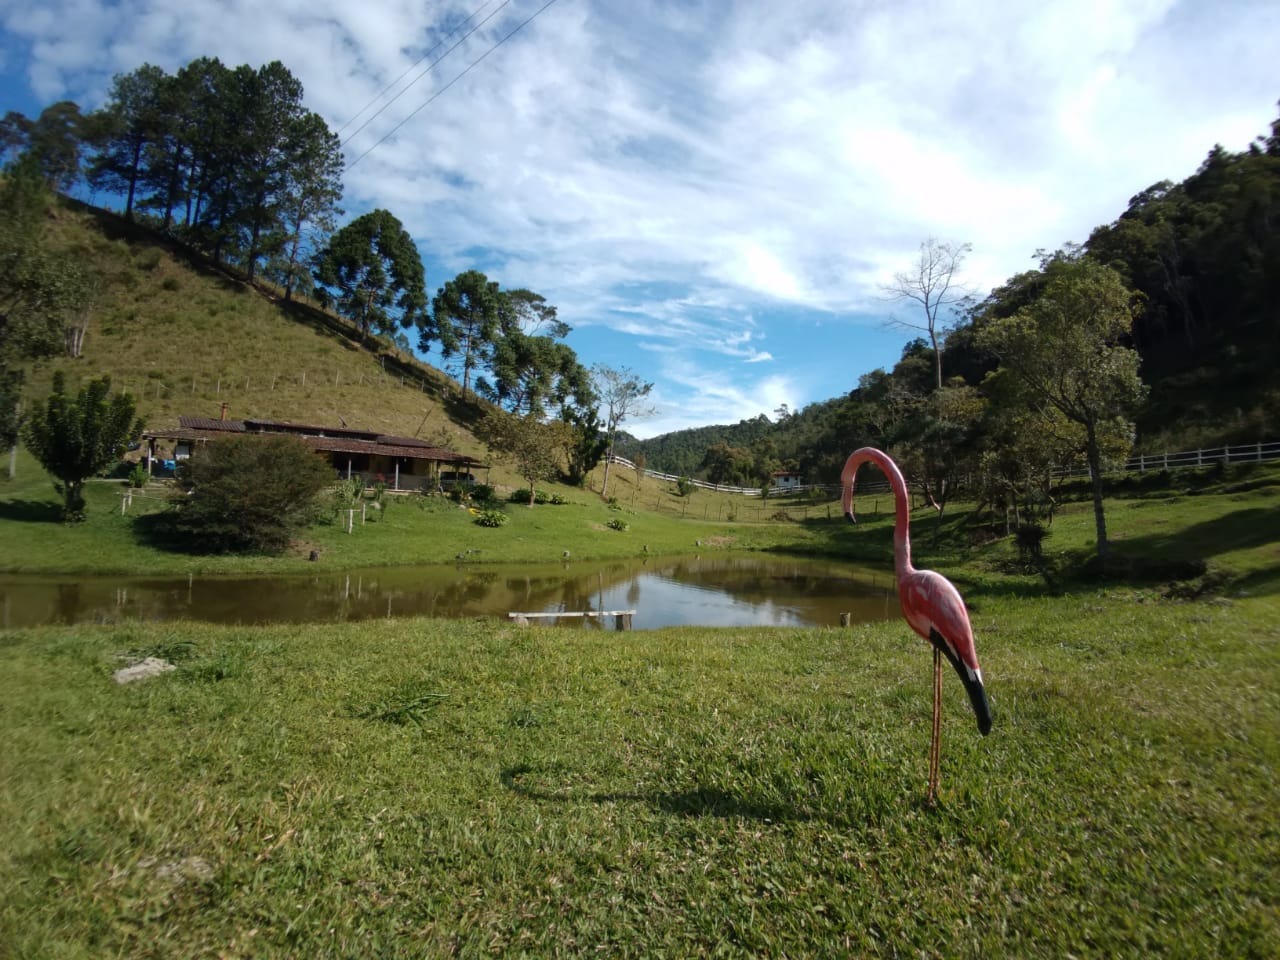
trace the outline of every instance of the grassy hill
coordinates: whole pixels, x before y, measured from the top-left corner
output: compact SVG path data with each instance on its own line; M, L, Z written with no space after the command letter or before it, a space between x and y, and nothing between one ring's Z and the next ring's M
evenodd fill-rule
M129 224L112 214L69 203L53 209L52 241L84 257L102 279L102 290L90 318L81 358L41 361L28 373L27 394L33 398L47 394L54 371L63 371L70 386L106 373L116 387L137 396L140 415L150 428L176 426L179 414L218 416L224 402L232 418L255 417L354 427L422 438L482 458L488 455L469 430L481 408L461 401L458 383L380 338L363 337L353 325L306 302L286 303L271 287L249 283L141 227Z

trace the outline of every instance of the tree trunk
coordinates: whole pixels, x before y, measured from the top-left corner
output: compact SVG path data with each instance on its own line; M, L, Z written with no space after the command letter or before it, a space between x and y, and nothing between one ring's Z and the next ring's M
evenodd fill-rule
M16 474L16 459L18 447L16 441L10 448L9 454L8 473L9 480L13 480Z
M930 324L929 334L934 354L936 389L940 391L943 385L942 376L942 358L937 336L932 324Z
M603 499L607 499L607 489L614 450L613 439L611 436L608 452L605 459L605 470L603 479L601 495Z
M284 299L287 303L291 301L296 279L295 273L300 245L300 225L299 230L293 235L288 260L288 268L286 276Z
M139 141L135 143L129 175L128 188L124 216L127 221L132 222L136 186L139 176L140 163L143 146L143 142Z
M77 522L84 519L84 513L85 503L83 495L84 480L75 480L63 482L64 503L63 522Z
M1101 470L1101 454L1095 428L1091 423L1086 426L1087 431L1086 454L1091 475L1098 557L1104 560L1109 554L1109 544L1107 538L1103 501L1103 484Z

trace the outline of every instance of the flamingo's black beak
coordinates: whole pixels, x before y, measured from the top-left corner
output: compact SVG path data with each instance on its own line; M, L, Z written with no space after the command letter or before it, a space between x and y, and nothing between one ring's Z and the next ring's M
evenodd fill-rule
M979 731L984 737L990 732L992 725L992 717L989 702L980 676L968 677L968 670L961 665L958 669L974 710Z
M990 731L992 726L992 714L980 671L971 669L959 658L951 647L936 630L931 630L930 639L932 643L954 667L964 686L974 710L979 732L985 737Z
M845 517L850 523L855 524L857 523L856 517L851 510L844 513Z

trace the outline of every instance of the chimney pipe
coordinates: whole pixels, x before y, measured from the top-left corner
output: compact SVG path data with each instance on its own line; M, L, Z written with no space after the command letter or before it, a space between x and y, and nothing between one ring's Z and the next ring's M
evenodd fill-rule
M227 417L228 403L224 401L221 404L220 420L225 421Z

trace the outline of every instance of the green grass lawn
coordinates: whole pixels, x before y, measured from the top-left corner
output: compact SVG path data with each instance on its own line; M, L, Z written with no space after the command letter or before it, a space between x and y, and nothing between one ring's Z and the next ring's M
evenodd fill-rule
M1093 529L1088 503L1066 501L1045 544L1052 584L1021 566L1012 547L957 510L939 528L917 515L917 558L960 582L970 605L995 716L993 733L981 739L955 677L946 677L941 806L925 806L931 657L899 622L844 629L674 629L633 633L518 628L494 621L396 620L325 626L237 628L188 623L55 626L0 634L0 955L50 957L559 955L704 956L956 955L1273 957L1280 951L1280 812L1274 794L1280 750L1280 535L1276 470L1179 479L1177 487L1133 489L1107 505L1122 576L1082 577ZM394 505L386 518L350 535L320 528L321 564L385 549L449 550L495 533L483 549L520 557L601 543L673 543L719 530L737 546L827 552L887 564L890 520L868 515L856 528L827 522L719 525L609 509L586 498L566 507L513 508L508 526L484 531L458 509ZM25 530L27 557L104 556L131 543L129 520L104 511L80 528L46 522L18 495L0 522L5 563L18 554L8 535ZM112 671L144 654L168 657L179 669L133 686L113 685ZM627 534L589 526L617 514L633 523ZM1166 572L1190 564L1203 572L1170 586Z
M122 483L94 481L87 485L88 520L80 525L58 523L58 498L47 475L23 451L16 480L0 482L0 573L137 574L285 573L427 563L543 562L599 559L730 550L775 550L892 566L892 504L884 494L858 497L858 526L846 524L835 501L803 504L782 497L771 501L772 517L782 513L795 519L702 520L702 514L724 513L735 498L699 491L692 495L686 517L669 507L647 509L645 503L661 485L647 477L633 503L626 480L610 487L622 491L613 508L589 489L549 486L568 501L563 506L500 504L510 521L498 529L479 526L473 513L443 497L387 496L385 510L356 514L354 531L348 534L344 515L313 527L282 556L213 556L157 548L146 536L146 515L165 509L169 486L157 483L137 492L126 513L121 512ZM1200 564L1211 583L1229 582L1234 589L1273 594L1280 586L1280 464L1233 468L1223 477L1210 470L1175 474L1157 488L1128 490L1108 503L1108 525L1124 578L1151 581L1188 578ZM1006 591L1024 585L1036 591L1044 584L1017 564L1015 547L986 521L975 521L968 504L952 505L941 524L927 508L916 512L912 532L917 566L934 567L963 582ZM1064 501L1045 541L1046 558L1069 584L1092 554L1094 531L1091 502L1077 497ZM624 532L609 528L614 519L627 524ZM747 518L758 501L745 501ZM1124 570L1126 557L1140 568Z
M135 493L127 512L122 512L123 483L102 481L86 484L87 521L68 526L59 523L59 501L50 479L24 451L16 479L0 483L0 572L185 574L190 573L278 573L406 564L453 563L460 555L470 562L526 562L559 561L567 551L571 559L580 560L686 553L699 549L710 550L783 548L806 552L830 552L847 529L836 508L834 520L816 519L811 523L767 521L733 522L684 518L672 510L647 509L624 498L612 507L590 490L547 485L567 501L564 505L500 503L510 520L500 528L478 526L474 512L443 497L386 495L383 510L355 511L353 532L348 533L345 513L313 527L283 556L211 556L158 548L147 539L145 516L165 509L171 485L156 482ZM619 532L608 525L618 519L627 527ZM692 499L702 517L702 501L697 493ZM308 560L312 549L319 551L318 562ZM710 496L717 506L730 498Z
M1274 620L1259 600L1184 604L1121 588L1078 598L984 599L974 619L997 721L991 736L980 738L955 678L947 677L941 807L924 806L930 655L896 623L845 630L667 630L627 635L432 621L248 630L191 624L49 628L0 635L0 830L0 940L9 955L40 957L559 955L1093 955L1274 956L1280 945L1280 816L1275 805L1280 689ZM170 656L179 670L129 687L110 683L122 655Z

